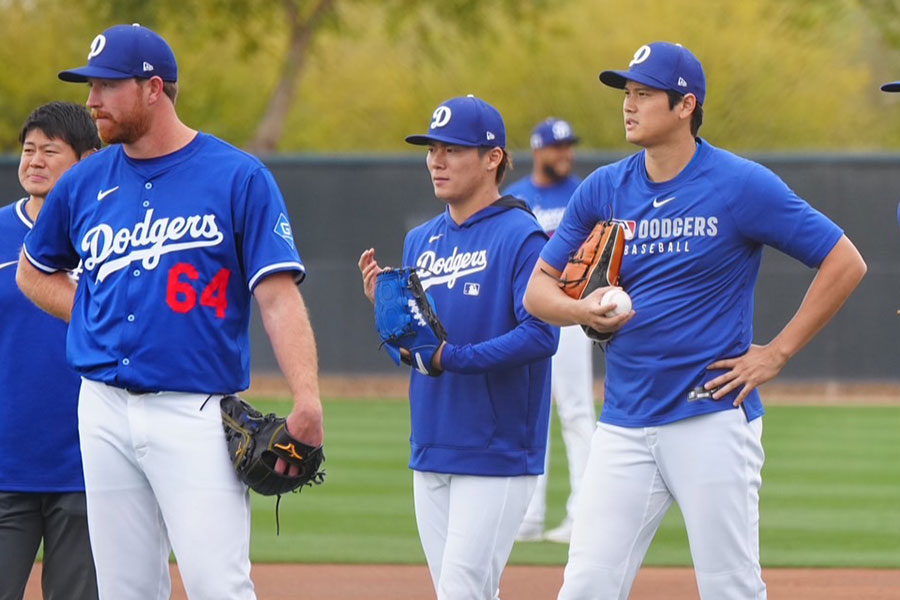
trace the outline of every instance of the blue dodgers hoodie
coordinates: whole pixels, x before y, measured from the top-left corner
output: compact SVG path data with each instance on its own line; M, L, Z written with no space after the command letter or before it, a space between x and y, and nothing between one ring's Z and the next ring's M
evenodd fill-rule
M413 370L410 379L411 445L410 468L421 471L492 476L536 475L543 472L550 407L550 358L556 351L560 330L529 315L522 304L528 280L547 237L529 210L520 210L513 198L505 197L457 225L447 210L407 234L403 257L404 265L414 265L448 333L448 342L442 354L443 375L431 378Z

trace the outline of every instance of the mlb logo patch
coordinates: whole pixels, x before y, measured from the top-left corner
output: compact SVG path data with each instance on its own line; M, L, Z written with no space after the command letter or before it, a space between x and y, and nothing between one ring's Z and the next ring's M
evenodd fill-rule
M612 219L612 222L620 224L624 227L625 239L630 241L635 237L636 227L636 221L632 220Z
M464 284L463 291L464 295L474 296L478 296L480 291L480 283L468 282Z
M281 212L274 228L274 233L280 237L293 248L295 246L292 234L291 226L286 216Z

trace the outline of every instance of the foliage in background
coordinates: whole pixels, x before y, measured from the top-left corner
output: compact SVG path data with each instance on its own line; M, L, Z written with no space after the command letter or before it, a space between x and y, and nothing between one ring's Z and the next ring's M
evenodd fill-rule
M86 0L77 4L45 0L0 0L0 151L17 151L16 133L33 107L52 99L85 100L86 88L57 81L58 70L84 64L89 44L96 34L114 23L139 21L156 29L172 43L180 64L179 112L186 122L242 146L272 147L272 131L264 144L259 131L281 89L284 125L275 127L278 151L353 152L408 150L402 137L426 129L433 107L446 98L472 92L493 102L505 116L512 147L525 148L532 125L552 113L571 120L587 148L628 149L622 138L621 94L598 83L597 73L604 68L624 68L639 45L659 39L684 43L702 59L710 82L702 134L718 145L740 150L803 149L856 150L900 148L900 97L878 92L879 83L900 78L900 16L893 0L758 0L753 2L669 0L482 2L463 0L428 3L415 0L281 0L274 2L227 0ZM322 4L327 8L310 33L299 70L289 71L290 9L306 19Z

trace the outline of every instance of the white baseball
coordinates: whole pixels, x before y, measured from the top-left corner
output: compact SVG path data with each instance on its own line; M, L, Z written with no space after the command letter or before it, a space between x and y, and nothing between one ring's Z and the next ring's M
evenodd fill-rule
M601 298L601 305L616 304L615 308L606 313L605 317L611 317L629 313L632 309L632 301L628 294L622 289L615 288L605 293Z

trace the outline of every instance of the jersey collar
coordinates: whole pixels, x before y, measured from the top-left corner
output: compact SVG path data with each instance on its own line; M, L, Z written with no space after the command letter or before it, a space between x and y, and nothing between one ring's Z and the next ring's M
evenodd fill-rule
M34 224L28 215L25 209L25 205L29 198L25 197L17 201L15 205L15 211L17 215L20 220L28 229L32 229Z

